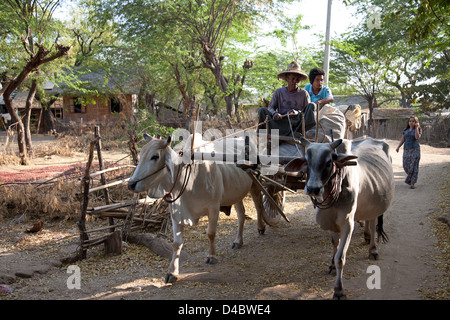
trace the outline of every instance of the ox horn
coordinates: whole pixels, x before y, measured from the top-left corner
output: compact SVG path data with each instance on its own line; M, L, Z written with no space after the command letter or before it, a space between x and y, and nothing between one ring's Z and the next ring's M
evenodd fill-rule
M330 143L331 149L333 150L337 148L343 141L342 139L338 139Z
M153 138L153 137L145 133L144 132L144 136L143 134L145 140L148 142L150 142Z
M302 145L306 148L310 145L311 142L305 138L304 137L300 137L300 141Z
M166 141L164 147L165 149L165 147L170 146L171 140L171 136L169 136Z

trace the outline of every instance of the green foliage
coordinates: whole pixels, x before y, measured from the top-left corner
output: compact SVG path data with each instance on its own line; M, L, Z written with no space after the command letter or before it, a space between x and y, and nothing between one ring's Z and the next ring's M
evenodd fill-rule
M151 96L150 103L160 102L176 108L187 105L192 101L201 104L204 112L217 113L227 107L224 98L231 97L234 104L257 102L261 97L269 98L274 90L285 83L276 79L278 72L293 60L298 61L305 72L323 63L323 45L316 48L304 48L297 41L298 35L307 28L302 19L303 10L311 10L300 6L300 12L291 15L286 6L295 0L246 0L242 1L226 0L126 0L78 0L76 9L69 13L70 17L64 23L49 17L45 38L40 31L44 25L30 19L21 19L9 4L16 2L8 0L0 2L0 73L15 73L23 67L29 56L23 49L21 38L27 25L33 30L34 40L50 46L57 39L73 45L71 56L42 67L43 76L54 80L54 74L72 90L84 95L107 93L111 79L134 79L141 97ZM362 93L366 95L376 95L379 101L398 99L403 105L412 106L420 105L428 109L449 104L450 70L449 3L445 0L352 0L345 3L359 7L358 13L367 18L371 15L370 7L380 8L381 28L370 29L365 22L333 43L330 73L330 84L334 93ZM105 75L100 85L80 80L88 70ZM281 44L275 49L263 45L270 40ZM208 58L203 45L205 40L214 56ZM270 23L275 26L261 34L262 27ZM40 0L43 5L60 1ZM143 104L142 108L151 110L150 105ZM251 69L243 66L251 61ZM222 75L214 73L220 67ZM218 61L211 67L214 57ZM76 65L84 68L72 69ZM317 43L324 43L320 37Z
M370 89L379 96L389 100L398 98L400 106L409 107L420 103L423 109L428 109L432 106L441 108L450 105L449 85L450 57L448 49L450 45L449 38L449 17L450 9L448 1L434 0L427 1L417 0L401 0L393 2L388 0L374 0L368 1L356 0L351 3L357 5L359 14L363 15L365 22L357 27L341 41L335 42L335 61L331 61L341 82L345 83L345 77L355 80L350 82L362 92L366 92ZM375 13L379 15L380 23L378 27L373 27L368 23ZM373 85L367 88L368 83ZM352 59L347 59L349 55Z
M149 110L145 109L140 109L135 116L136 120L135 124L128 124L129 129L134 129L137 135L138 141L144 140L143 135L146 134L153 136L159 136L166 137L171 136L175 129L170 127L166 127L159 124L156 120L155 115L151 114Z

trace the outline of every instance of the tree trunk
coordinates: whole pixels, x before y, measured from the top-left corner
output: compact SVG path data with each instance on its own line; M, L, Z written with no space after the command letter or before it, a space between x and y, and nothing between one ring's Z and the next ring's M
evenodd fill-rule
M58 100L60 94L56 94L49 97L46 96L45 92L37 90L35 97L36 99L41 105L42 110L41 111L42 115L41 116L41 120L43 119L44 125L45 123L44 128L46 128L48 132L52 132L50 133L56 132L56 119L51 110L51 106ZM37 129L39 134L39 126Z
M400 90L401 94L401 106L404 108L410 108L411 106L409 102L409 100L406 93L405 92Z
M3 95L4 100L6 107L8 111L11 116L12 123L16 126L18 144L20 161L20 165L28 165L27 156L27 152L25 140L25 130L24 125L13 105L13 102L11 96L14 90L13 86L9 85L8 86Z
M368 135L372 137L373 137L374 131L373 111L374 105L374 97L373 95L369 95L365 97L368 103L369 111L368 130Z
M226 105L227 115L231 117L235 115L236 110L233 97L231 96L233 95L229 95L224 97L225 99Z
M27 101L24 113L24 114L22 119L24 127L25 143L28 157L32 158L32 148L31 133L30 129L31 113L31 106L29 106Z
M43 110L43 117L45 125L47 129L47 131L52 132L50 133L56 132L56 121L54 116L52 112L51 111L50 104L49 106L45 106Z
M47 63L68 54L71 48L70 46L63 46L57 43L56 45L58 51L53 56L46 58L46 56L51 52L43 46L38 46L38 51L33 55L31 57L28 62L19 74L8 82L7 87L3 95L6 107L14 123L16 123L18 135L18 142L20 161L21 165L25 165L28 164L27 157L27 153L25 141L25 129L23 123L13 105L11 95L26 79L30 73L39 68L40 65Z
M221 91L226 94L224 97L226 104L227 115L234 116L235 112L235 109L233 95L235 94L227 94L228 82L223 73L223 69L221 64L220 59L217 58L215 50L211 48L210 44L207 40L203 40L201 43L204 55L203 66L211 70L215 77L216 83Z
M197 117L196 101L195 97L194 97L189 107L186 119L186 122L185 129L192 133L194 133L194 122L196 121Z
M175 79L177 82L179 90L182 96L183 108L183 113L185 120L186 118L186 123L185 125L187 130L189 130L191 125L193 121L193 115L195 112L195 96L191 97L186 89L186 86L183 80L177 64L172 64L171 62L171 66L173 67Z
M25 114L23 120L25 132L25 140L26 148L28 153L28 157L32 158L33 154L33 148L32 143L30 126L31 116L32 106L37 89L37 81L34 79L31 86L26 102L25 109Z

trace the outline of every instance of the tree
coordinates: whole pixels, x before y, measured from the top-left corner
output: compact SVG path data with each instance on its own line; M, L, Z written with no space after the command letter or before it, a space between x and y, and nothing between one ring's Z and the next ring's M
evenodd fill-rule
M335 71L335 73L346 79L349 86L354 86L360 94L362 94L368 103L369 111L369 134L371 134L373 127L373 108L378 107L377 95L382 94L384 81L382 75L382 67L379 58L379 53L358 44L358 39L349 38L339 41L332 41L333 48L332 53L334 59L331 62L332 67Z
M395 9L390 6L390 9L386 15L385 21L389 19L393 19L397 21L402 20L406 23L405 31L409 34L409 38L412 43L417 43L430 37L435 37L437 33L442 33L447 36L441 40L448 42L448 35L450 31L450 3L446 0L402 0L395 4Z
M145 97L149 108L153 109L157 102L173 105L174 110L181 106L184 113L192 114L192 108L196 107L193 101L206 105L215 112L223 105L227 108L228 114L233 114L241 99L249 92L247 84L257 66L253 59L257 56L252 49L257 34L258 26L257 20L263 21L268 12L278 14L278 5L292 0L275 1L271 0L258 1L254 0L239 1L219 0L196 1L192 0L171 0L167 1L145 0L122 1L116 0L83 0L84 5L89 6L96 15L96 20L111 19L117 26L117 35L122 49L116 51L115 62L120 64L124 70L134 70L141 79L142 86L140 96ZM273 77L277 70L279 61L270 61L271 68L259 67L259 72L271 69L276 70L264 78ZM285 56L282 65L286 65Z
M15 60L10 77L5 83L5 88L3 95L6 107L13 121L16 125L18 136L18 145L21 164L27 164L27 151L25 139L25 127L13 104L12 97L13 92L26 80L28 76L36 71L43 65L61 57L68 55L71 47L58 43L58 36L51 33L50 27L53 13L59 4L60 0L22 1L7 0L0 13L2 17L1 22L8 15L12 26L13 36L5 39L11 43L16 45L20 42L24 50L21 54L19 58ZM30 95L34 95L30 89Z
M417 84L414 88L414 92L416 99L421 101L423 110L430 108L433 109L433 104L439 108L450 107L450 95L449 91L450 83L450 40L449 36L450 32L450 2L445 0L417 0L413 1L401 0L395 8L389 5L389 9L385 14L383 22L396 21L393 23L401 23L404 27L407 41L411 44L411 48L421 48L422 67L417 71L418 79Z
M177 0L159 2L160 10L166 13L162 20L171 23L184 31L192 43L199 45L202 55L202 66L211 71L214 76L216 84L222 93L226 104L227 115L234 115L236 107L245 78L245 74L253 65L250 61L242 63L242 74L238 75L236 73L234 78L230 75L225 73L226 58L223 54L223 49L231 34L245 34L255 27L254 18L263 16L262 8L273 6L273 1L268 0L264 1L255 1L247 0L243 1L227 0L219 0L197 1L187 0L183 1Z
M373 0L367 1L357 0L352 3L358 5L359 11L369 19L374 13L374 8L383 8L378 13L380 22L378 27L370 28L365 22L353 31L353 37L358 38L360 43L364 42L368 49L383 53L383 60L380 61L383 68L383 77L388 85L398 90L401 96L401 106L408 107L415 103L422 102L422 107L427 108L434 104L443 107L450 104L449 88L450 84L450 53L448 49L450 45L450 40L448 36L450 32L450 2L443 0L401 0L394 2L386 0Z
M223 63L224 57L220 55L220 51L234 18L238 15L239 11L237 2L233 1L209 1L205 4L200 1L191 1L170 1L164 2L164 6L169 14L169 20L184 26L188 36L195 43L199 44L201 47L203 67L207 68L213 73L217 85L224 94L224 98L226 103L227 112L230 116L234 114L234 106L232 96L228 91L229 80L224 76ZM219 53L216 52L219 48Z

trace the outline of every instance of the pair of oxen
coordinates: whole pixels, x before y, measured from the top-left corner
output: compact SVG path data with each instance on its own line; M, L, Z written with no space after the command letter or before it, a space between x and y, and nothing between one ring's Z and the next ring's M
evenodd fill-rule
M302 138L301 142L306 149L304 156L294 159L285 166L284 171L306 171L306 179L305 193L310 196L317 208L316 220L320 227L332 233L333 255L330 271L336 271L336 281L333 299L345 298L342 282L343 271L355 221L365 221L365 236L369 243L369 258L377 260L376 234L384 236L382 226L383 214L391 204L394 194L394 182L389 147L386 143L369 138L353 141L339 139L331 143L314 143ZM174 151L170 146L170 138L166 140L146 136L148 142L141 150L139 163L127 186L134 192L148 192L149 196L157 198L164 196L168 201L172 220L173 232L173 254L165 282L174 283L179 275L179 259L183 244L183 233L185 225L195 225L202 216L208 216L207 234L210 244L206 262L212 264L216 262L215 237L220 208L234 206L238 217L238 231L231 247L240 248L243 243L243 231L245 216L242 200L249 192L252 196L258 216L258 229L261 235L265 229L262 216L263 205L261 192L247 173L233 163L219 163L212 161L189 164L182 160L181 153Z

